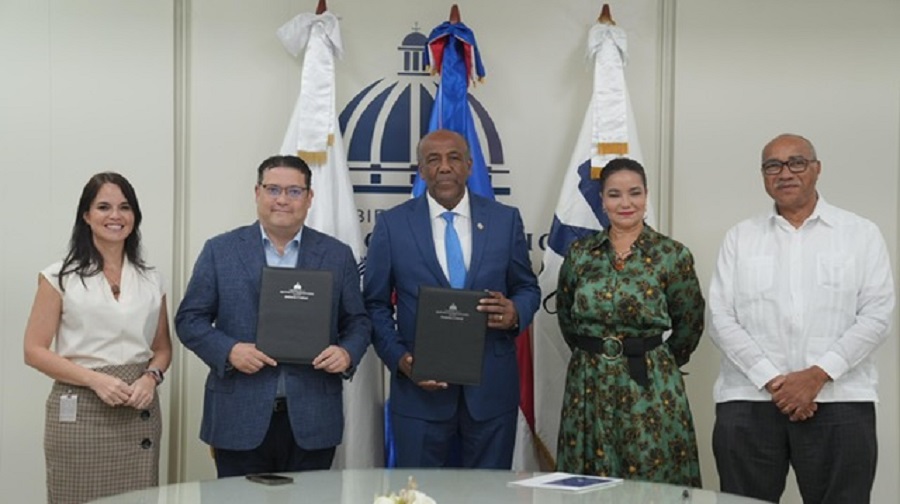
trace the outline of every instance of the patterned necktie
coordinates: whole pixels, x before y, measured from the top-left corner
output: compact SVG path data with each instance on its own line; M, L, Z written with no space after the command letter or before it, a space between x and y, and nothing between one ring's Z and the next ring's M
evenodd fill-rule
M457 233L453 225L454 213L449 211L440 214L446 222L444 241L447 261L447 266L449 277L449 282L452 288L461 288L465 285L466 271L461 244Z

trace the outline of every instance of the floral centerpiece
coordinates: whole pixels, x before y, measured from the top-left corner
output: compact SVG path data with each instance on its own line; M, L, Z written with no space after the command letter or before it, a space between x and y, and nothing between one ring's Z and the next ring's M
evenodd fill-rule
M417 485L413 477L410 475L406 488L399 491L399 493L392 493L388 495L375 497L373 504L436 504L436 501L424 493L417 490Z

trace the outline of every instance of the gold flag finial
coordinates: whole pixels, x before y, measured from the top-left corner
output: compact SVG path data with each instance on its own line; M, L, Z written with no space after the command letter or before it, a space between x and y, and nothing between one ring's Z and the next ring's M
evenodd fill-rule
M602 8L600 16L598 18L598 22L603 24L612 25L616 25L615 21L612 18L610 12L609 4L604 4Z
M450 12L449 21L452 25L461 22L460 12L457 4L453 4Z

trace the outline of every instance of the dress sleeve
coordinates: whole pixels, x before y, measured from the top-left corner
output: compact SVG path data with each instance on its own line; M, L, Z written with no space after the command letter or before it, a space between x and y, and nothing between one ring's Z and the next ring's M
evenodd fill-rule
M570 248L559 270L556 297L557 321L562 335L568 346L572 349L571 336L575 330L572 318L572 306L574 301L575 277L572 266L573 260L573 250Z
M672 333L667 342L679 366L686 364L699 343L704 327L705 303L694 267L694 260L689 250L684 247L677 247L675 253L674 264L671 269L666 287L666 300L672 325Z

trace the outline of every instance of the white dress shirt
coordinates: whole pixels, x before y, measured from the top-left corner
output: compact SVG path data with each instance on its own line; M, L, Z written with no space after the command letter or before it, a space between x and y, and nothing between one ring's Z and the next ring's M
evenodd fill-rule
M460 202L451 211L455 214L453 224L459 239L467 272L469 271L472 251L472 219L467 188ZM432 232L435 249L439 263L445 275L449 280L445 243L446 221L441 215L448 210L434 199L430 194L426 192L432 226Z
M877 375L872 354L888 335L895 299L892 274L886 245L878 228L871 221L828 204L820 195L812 215L797 229L772 209L766 214L743 221L728 231L721 248L709 290L710 336L723 354L719 376L714 387L715 402L739 400L769 401L772 397L763 387L776 376L818 365L832 378L819 393L816 402L877 401Z
M57 354L87 368L96 368L109 365L146 364L152 356L151 346L156 334L164 288L161 275L154 269L140 271L125 258L122 268L119 299L115 298L103 273L81 279L77 274L68 274L64 280L65 291L60 290L57 276L63 261L57 262L40 272L62 298L62 314L58 331L55 338L55 349Z

